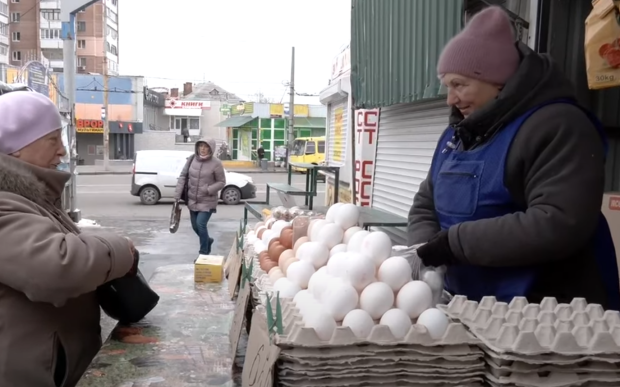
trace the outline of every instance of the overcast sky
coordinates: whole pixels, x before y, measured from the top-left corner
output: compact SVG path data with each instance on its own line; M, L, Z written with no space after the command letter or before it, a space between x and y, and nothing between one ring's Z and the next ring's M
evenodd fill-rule
M282 84L290 79L291 47L296 47L296 90L301 93L319 93L328 83L332 59L350 40L350 0L173 0L119 0L120 71L122 75L145 75L149 87L182 87L182 83L188 81L198 83L204 80L211 81L247 100L252 100L259 91L278 102L282 99L286 88Z

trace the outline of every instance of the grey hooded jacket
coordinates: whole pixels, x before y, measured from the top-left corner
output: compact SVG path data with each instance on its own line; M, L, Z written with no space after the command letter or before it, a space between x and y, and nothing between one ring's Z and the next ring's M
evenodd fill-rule
M214 139L201 138L195 145L195 155L189 159L184 167L178 180L175 195L175 199L180 199L187 180L188 185L188 201L187 205L190 211L203 212L211 211L216 209L218 202L218 192L224 188L226 183L225 172L222 164L220 160L214 156L216 145ZM211 155L204 159L199 156L198 149L200 143L206 143L211 149Z

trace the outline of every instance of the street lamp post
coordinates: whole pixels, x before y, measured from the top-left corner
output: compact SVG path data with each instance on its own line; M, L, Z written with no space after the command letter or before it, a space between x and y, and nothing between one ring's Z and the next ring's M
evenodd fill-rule
M70 119L68 134L69 148L71 153L70 158L70 170L72 175L70 188L69 203L70 209L69 214L75 222L79 222L80 218L80 212L77 208L76 195L76 177L75 173L77 161L76 142L75 102L76 90L75 82L76 78L76 64L77 58L76 35L76 27L75 22L77 13L85 9L89 6L97 2L97 0L63 0L61 4L60 18L62 23L61 37L63 41L64 81L64 92L67 97L69 105Z

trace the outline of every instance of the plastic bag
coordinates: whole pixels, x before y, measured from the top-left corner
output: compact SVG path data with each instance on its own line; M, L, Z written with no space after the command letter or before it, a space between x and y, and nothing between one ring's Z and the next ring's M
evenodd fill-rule
M590 89L601 89L613 87L620 85L620 16L619 5L612 0L595 0L593 3L593 8L586 20L585 25L585 54L588 85Z
M392 256L400 256L405 258L409 263L412 269L412 279L426 282L432 290L433 298L432 305L447 303L451 297L448 293L444 291L444 277L446 269L444 265L438 268L430 267L425 267L417 254L417 250L422 244L412 246L394 246L392 249Z

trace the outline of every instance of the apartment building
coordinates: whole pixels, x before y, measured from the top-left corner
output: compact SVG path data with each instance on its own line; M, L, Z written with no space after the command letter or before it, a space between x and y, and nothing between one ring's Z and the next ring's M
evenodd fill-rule
M0 65L9 63L9 24L9 13L8 0L0 0Z
M63 61L63 42L61 38L61 29L60 12L61 0L0 0L0 22L2 17L1 13L2 1L8 1L9 15L9 31L10 49L9 64L16 66L20 66L32 60L38 60L48 64L51 69L56 72L62 72L64 66ZM101 0L78 14L76 25L77 55L77 69L79 73L102 73L106 64L110 75L118 74L119 51L118 36L118 0ZM1 30L2 26L0 23L0 43L2 42Z

